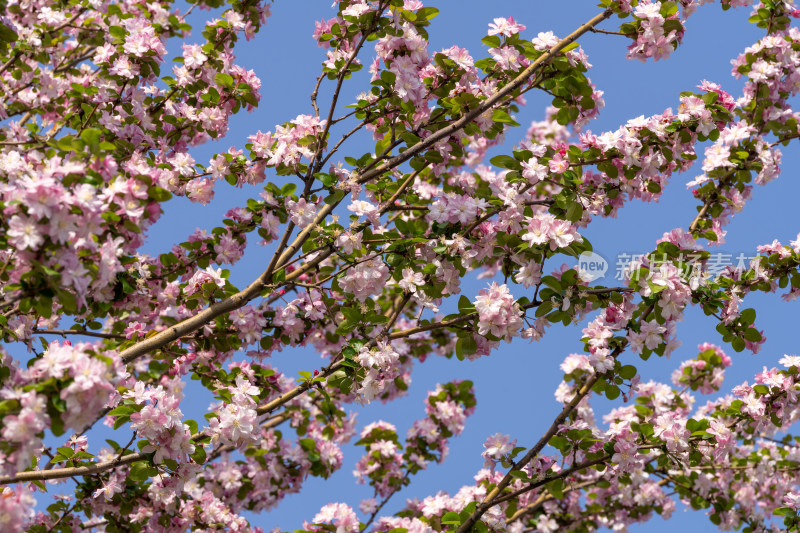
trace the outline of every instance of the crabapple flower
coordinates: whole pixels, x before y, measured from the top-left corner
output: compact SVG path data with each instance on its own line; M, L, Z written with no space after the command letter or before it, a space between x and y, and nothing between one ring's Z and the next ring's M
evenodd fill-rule
M300 228L307 226L313 222L316 216L316 211L313 206L307 202L303 197L296 202L292 200L288 200L286 203L287 210L289 211L291 220Z
M489 30L486 34L490 36L495 35L502 35L510 38L513 35L525 30L527 27L516 22L512 16L507 18L494 18L494 22L489 24Z
M494 469L498 461L511 452L516 444L516 439L511 440L510 436L497 433L486 439L484 443L484 450L481 455L485 460L484 465L485 467Z
M358 533L360 524L356 515L350 506L340 503L325 504L315 516L312 523L319 524L326 523L335 526L335 533ZM325 531L323 528L317 528L311 524L306 524L303 526L312 531Z
M398 284L398 286L403 290L412 293L416 293L418 287L423 286L425 283L424 275L420 272L415 271L411 268L404 268L402 272L402 277Z
M527 179L530 184L534 185L547 177L548 171L548 167L539 163L537 158L535 157L521 163L522 169L522 176Z
M561 154L557 153L548 163L550 171L556 174L560 174L565 172L569 167L569 161L565 160Z
M800 510L800 493L793 491L784 495L783 502L784 500L785 505L795 510Z
M523 241L527 241L531 247L538 245L543 245L549 243L550 249L554 251L568 246L574 242L582 242L583 238L578 234L576 229L573 225L566 221L558 219L549 214L537 214L528 220L527 232L521 237Z
M32 491L24 487L20 486L13 488L5 486L0 493L0 524L4 531L22 531L27 523L35 516L34 506L36 501L31 494Z
M389 278L389 271L385 264L380 259L376 258L363 262L348 270L346 274L341 278L340 283L341 288L345 293L352 294L357 300L364 301L370 296L376 295L381 293Z
M189 279L183 292L188 296L189 296L202 290L203 286L208 283L212 283L219 288L225 287L225 280L222 276L221 269L216 269L210 266L205 269L196 271L194 275Z
M44 242L44 238L41 226L32 218L15 215L9 220L9 228L7 232L10 244L19 250L32 249L36 249Z
M490 335L509 341L513 337L518 335L523 325L521 308L516 302L505 284L501 285L494 281L488 290L481 290L474 303L478 316L478 333L483 336Z
M199 67L203 65L208 60L208 56L203 53L200 45L183 45L183 50L184 66L191 69Z

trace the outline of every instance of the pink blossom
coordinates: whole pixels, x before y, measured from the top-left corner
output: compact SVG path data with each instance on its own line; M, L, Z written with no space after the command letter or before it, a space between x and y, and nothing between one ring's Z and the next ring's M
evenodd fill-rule
M339 282L342 290L361 301L366 300L369 296L380 294L389 278L389 271L385 264L379 259L373 259L359 264L353 268L349 269Z
M484 336L488 334L510 341L512 337L517 336L523 324L521 317L522 312L519 306L515 301L508 288L505 284L501 285L494 281L488 290L481 290L474 303L478 314L478 333Z
M362 239L363 237L361 233L353 232L345 232L338 237L336 241L336 246L340 247L347 254L352 254L356 249L360 249L362 245Z
M34 507L36 501L31 494L31 490L20 486L13 488L5 486L0 493L0 523L6 531L23 531L26 527L27 523L33 519L35 514Z
M186 195L191 201L206 205L212 201L214 197L214 182L208 178L191 180L186 186Z
M796 510L800 510L800 493L792 491L784 495L783 500L786 505L791 508Z
M511 440L510 436L497 433L486 439L484 443L484 451L481 455L485 458L484 467L494 468L497 461L512 451L516 444L516 439Z
M312 205L308 203L303 197L296 202L292 200L288 200L286 203L287 210L289 211L291 219L297 226L302 228L310 224L314 221L316 215L316 211Z
M541 164L536 157L533 157L529 160L521 163L523 169L522 172L522 176L528 180L530 184L535 184L547 177L547 171L549 167Z
M507 18L494 18L494 22L489 24L489 30L487 35L501 35L509 37L520 32L525 30L527 27L516 22L512 16Z
M358 533L359 529L359 522L355 513L348 505L340 503L333 503L323 506L318 514L313 519L313 523L328 523L333 524L336 528L335 533Z
M569 161L563 158L563 156L558 152L548 163L550 171L554 173L559 174L564 173L569 167Z
M183 58L185 67L191 69L199 67L203 65L208 60L208 56L203 53L200 45L183 45Z
M206 283L212 283L221 289L225 284L225 280L221 275L221 269L216 269L210 266L205 269L196 271L193 275L187 282L184 291L185 295L191 295L200 291Z
M420 272L415 271L411 268L404 268L402 272L403 278L398 282L398 286L405 291L412 293L416 293L418 287L423 286L425 283L424 275Z
M549 238L550 229L555 219L552 215L546 214L542 215L538 214L529 220L528 233L522 236L522 239L529 242L530 246L539 245L547 243Z
M7 233L10 243L19 250L23 250L27 248L36 249L44 242L44 238L40 231L40 227L32 218L15 215L10 218L8 225L9 229Z

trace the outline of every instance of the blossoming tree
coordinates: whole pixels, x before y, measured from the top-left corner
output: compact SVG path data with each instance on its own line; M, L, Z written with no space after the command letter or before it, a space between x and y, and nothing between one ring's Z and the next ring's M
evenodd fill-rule
M780 145L792 147L800 132L790 99L800 91L800 31L790 24L800 13L784 0L764 0L745 10L764 35L734 61L734 72L745 84L738 98L710 81L674 96L679 106L596 135L585 128L603 107L602 94L586 76L591 64L576 40L588 32L620 34L629 41L627 57L647 61L665 59L682 43L686 20L702 1L604 0L593 17L567 36L531 35L512 17L493 20L479 50L429 48L427 28L439 11L419 0L340 0L312 34L326 54L307 112L202 163L193 159L192 148L225 135L231 115L261 105L259 77L235 63L234 46L260 32L270 12L264 0L204 0L175 7L167 0L0 1L0 316L0 531L257 531L242 514L272 509L311 476L326 478L343 465L341 445L359 434L356 478L374 489L374 497L355 503L339 497L306 517L306 531L543 531L615 529L673 512L677 500L702 510L721 528L760 531L800 528L800 450L787 430L800 414L800 357L788 355L727 395L694 408L694 395L719 392L731 350L757 352L765 339L745 301L755 291L795 299L800 293L800 240L761 246L750 265L704 276L710 246L724 242L725 226L760 186L779 175ZM456 494L413 500L393 515L383 506L432 461L441 461L476 404L472 382L452 380L431 391L406 436L386 421L357 426L351 407L398 398L408 388L413 368L431 354L470 360L487 356L518 337L536 342L552 328L581 322L583 351L563 360L563 381L554 388L562 409L538 441L517 443L513 433L486 435L483 469ZM581 232L595 219L614 216L630 201L658 199L672 174L692 166L700 143L706 143L701 176L691 183L697 216L665 234L619 286L598 285L574 266L574 258L593 249ZM243 199L212 231L174 237L178 244L158 256L141 253L145 234L176 195L207 205L221 180L232 186L259 185L260 194ZM638 367L677 348L676 325L693 305L718 323L694 358L681 362L669 384L640 381ZM528 92L546 93L553 106L514 148L500 146ZM310 345L327 360L294 380L266 362L272 353ZM263 271L245 287L235 287L223 266L238 263L249 239L268 245ZM187 380L197 381L218 399L200 422L183 416ZM199 39L188 39L187 13L197 8L214 10ZM597 423L590 401L598 396L626 400ZM475 273L488 280L477 294L462 290L461 280ZM363 94L345 103L341 87L364 78ZM173 68L165 64L170 39L184 43ZM100 443L93 436L103 423L122 437ZM351 151L359 136L375 144L368 154ZM49 496L65 478L73 496ZM722 0L725 11L751 2Z

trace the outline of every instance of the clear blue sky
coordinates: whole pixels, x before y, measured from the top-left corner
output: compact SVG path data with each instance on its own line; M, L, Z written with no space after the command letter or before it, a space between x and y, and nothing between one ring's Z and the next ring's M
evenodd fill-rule
M402 435L413 420L422 416L424 394L438 383L458 378L475 381L478 406L462 436L451 440L451 452L445 464L431 466L385 508L390 512L398 509L407 498L424 497L443 489L452 493L468 482L483 463L480 455L484 438L497 432L511 434L522 445L532 445L560 408L552 396L561 376L558 366L568 353L581 350L580 325L571 327L553 326L543 341L532 344L519 340L474 363L435 357L416 367L408 396L388 405L373 404L359 414L359 428L379 418L395 423ZM646 64L624 60L628 40L618 36L588 35L579 40L594 67L588 75L605 94L606 107L589 128L596 133L616 128L632 117L660 113L667 107L677 108L679 91L693 90L702 79L713 80L738 97L741 84L730 76L730 60L763 34L747 21L749 9L724 12L716 5L707 5L690 20L684 44L669 60ZM255 70L263 82L261 107L255 112L234 117L227 138L194 151L200 162L230 146L244 147L247 136L259 129L266 131L311 110L309 96L324 53L311 38L315 20L331 18L330 1L279 1L274 4L273 15L259 36L238 48L238 63ZM538 32L551 30L561 37L600 11L592 2L508 1L463 0L425 3L442 11L430 29L432 52L455 44L468 48L477 59L486 53L480 41L493 17L513 16L528 27L524 35L532 39ZM612 260L620 252L647 253L666 230L687 226L697 210L684 184L700 173L699 168L673 178L659 204L630 203L617 219L596 221L585 232L597 252ZM786 243L797 236L800 224L796 201L800 189L795 180L800 152L795 144L784 150L782 177L755 192L755 198L730 226L724 253L753 255L756 245L779 239ZM351 472L362 450L346 446L344 467L329 480L309 479L300 494L287 497L276 511L252 518L253 525L289 530L298 528L327 502L342 501L356 507L361 499L372 496L369 487L356 485ZM750 297L747 304L758 309L758 326L766 329L767 342L758 356L726 350L733 358L724 390L752 376L764 365L773 366L783 353L797 353L790 328L796 325L797 303L785 303L773 297ZM207 208L176 199L167 205L167 214L150 232L147 251L158 254L196 229L217 226L224 212L258 193L258 189L234 189L221 182L217 187L217 199ZM667 380L682 358L692 357L699 342L721 343L712 320L692 308L678 330L684 345L668 360L652 359L639 367L644 379ZM684 510L682 505L667 524L658 518L631 531L659 532L680 527L695 531L717 530L702 514ZM241 287L254 278L268 261L269 249L252 245L242 262L233 267L232 281ZM299 369L312 370L322 364L318 355L308 350L286 350L271 362L291 376ZM529 121L542 119L546 100L534 94L517 118L523 127L508 133L507 150L521 138ZM367 87L362 76L345 85L341 101L344 105ZM472 299L487 281L466 281L463 292ZM197 11L191 15L195 33L190 42L198 38L206 12ZM611 402L596 399L593 404L599 418L612 406ZM372 150L373 144L356 144L350 155ZM282 185L287 179L268 175L268 179ZM601 27L615 30L613 19ZM323 85L322 94L329 94L331 85ZM185 414L199 418L201 412Z

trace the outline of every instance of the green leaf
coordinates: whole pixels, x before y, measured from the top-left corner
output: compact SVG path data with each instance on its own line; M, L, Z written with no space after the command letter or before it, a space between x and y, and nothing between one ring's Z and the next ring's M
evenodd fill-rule
M117 39L124 39L126 32L124 28L119 26L110 26L108 29L109 34L113 37Z
M672 16L678 12L678 7L675 1L670 0L662 3L660 11L661 15L665 18Z
M756 318L756 312L753 308L749 308L744 310L740 313L739 320L743 325L748 325L753 324Z
M337 180L333 175L326 173L319 172L314 174L314 178L320 181L324 187L328 188L333 186Z
M765 395L769 393L769 387L763 384L758 384L754 386L753 385L753 390L761 395Z
M518 479L527 480L528 478L527 474L524 472L520 470L511 470L508 474L512 477Z
M188 419L183 422L188 426L188 427L191 434L196 434L198 431L199 427L197 422L191 419Z
M167 190L157 186L153 186L148 188L148 197L157 202L164 202L172 198L172 194Z
M657 294L665 289L666 289L666 285L660 284L656 284L649 280L647 282L650 289L653 294Z
M759 331L754 328L750 328L745 330L743 335L746 340L753 342L758 342L762 340L762 336Z
M102 135L102 131L96 128L87 128L81 132L80 137L83 141L90 145L95 145L99 143Z
M625 365L620 369L619 376L625 379L631 379L636 376L637 371L636 367L632 365Z
M556 121L561 125L566 125L570 123L570 107L564 107L559 110L556 115Z
M395 268L400 266L404 263L405 259L402 255L395 253L389 253L386 257L386 263L390 266L395 267Z
M134 407L127 405L123 405L115 408L108 413L108 416L128 416L137 411Z
M59 149L66 151L75 151L79 148L75 144L76 139L72 135L67 135L62 137L56 141L56 144Z
M481 39L482 43L491 48L496 48L500 46L501 42L500 36L495 35L491 35L493 36L488 36Z
M471 335L464 337L457 339L457 351L460 351L464 355L471 355L477 352L478 345L473 336Z
M462 295L459 299L458 306L459 312L463 314L468 314L474 312L475 308L473 304L466 295Z
M259 102L258 101L255 95L250 92L245 92L241 97L244 101L254 107L258 107Z
M423 7L416 12L417 20L423 19L426 20L430 20L434 18L439 14L439 9L432 7Z
M508 112L502 109L496 109L492 115L492 120L499 123L508 124L512 126L520 126L508 113Z
M553 306L552 302L550 300L546 300L541 303L537 308L535 313L535 317L538 318L544 316L552 310Z
M409 390L408 389L408 384L399 376L394 379L394 383L397 388L403 391Z
M218 73L215 77L216 83L226 88L231 88L234 84L234 79L231 75L223 73Z
M611 385L606 388L605 393L606 396L609 400L613 400L620 396L621 390L620 392L620 388L615 385Z
M489 531L488 527L482 520L478 520L473 527L473 531L476 533L489 533Z
M461 524L461 519L458 513L452 512L448 512L442 517L441 522L443 524Z
M499 155L490 159L490 163L498 167L508 169L517 170L521 170L521 166L519 161L514 158L507 155Z
M559 293L562 291L562 286L560 280L552 276L546 276L542 278L542 282L547 286Z
M13 30L9 27L1 23L0 24L0 42L6 42L8 43L16 41L18 38L18 34Z
M309 438L304 438L299 441L301 448L307 452L316 451L316 443L313 439Z
M567 210L566 215L567 220L572 222L576 222L582 218L583 214L583 208L579 202L573 202Z
M566 46L561 49L560 53L562 53L570 51L577 48L580 44L576 42L573 42Z
M150 465L147 461L139 461L132 464L128 477L131 481L144 481L153 476L158 474L158 470Z
M345 196L345 191L337 189L332 194L325 198L324 202L329 205L334 205L339 203Z
M75 452L71 447L65 446L57 448L58 453L62 456L66 458L69 458L73 456Z
M198 464L202 464L205 462L207 455L203 447L204 446L196 446L194 452L190 456L194 461L194 462Z
M555 435L549 440L548 444L564 453L570 446L568 439L564 437L559 435Z
M563 491L565 487L565 482L561 479L556 479L546 485L547 490L552 494L555 499L559 500L563 498Z

